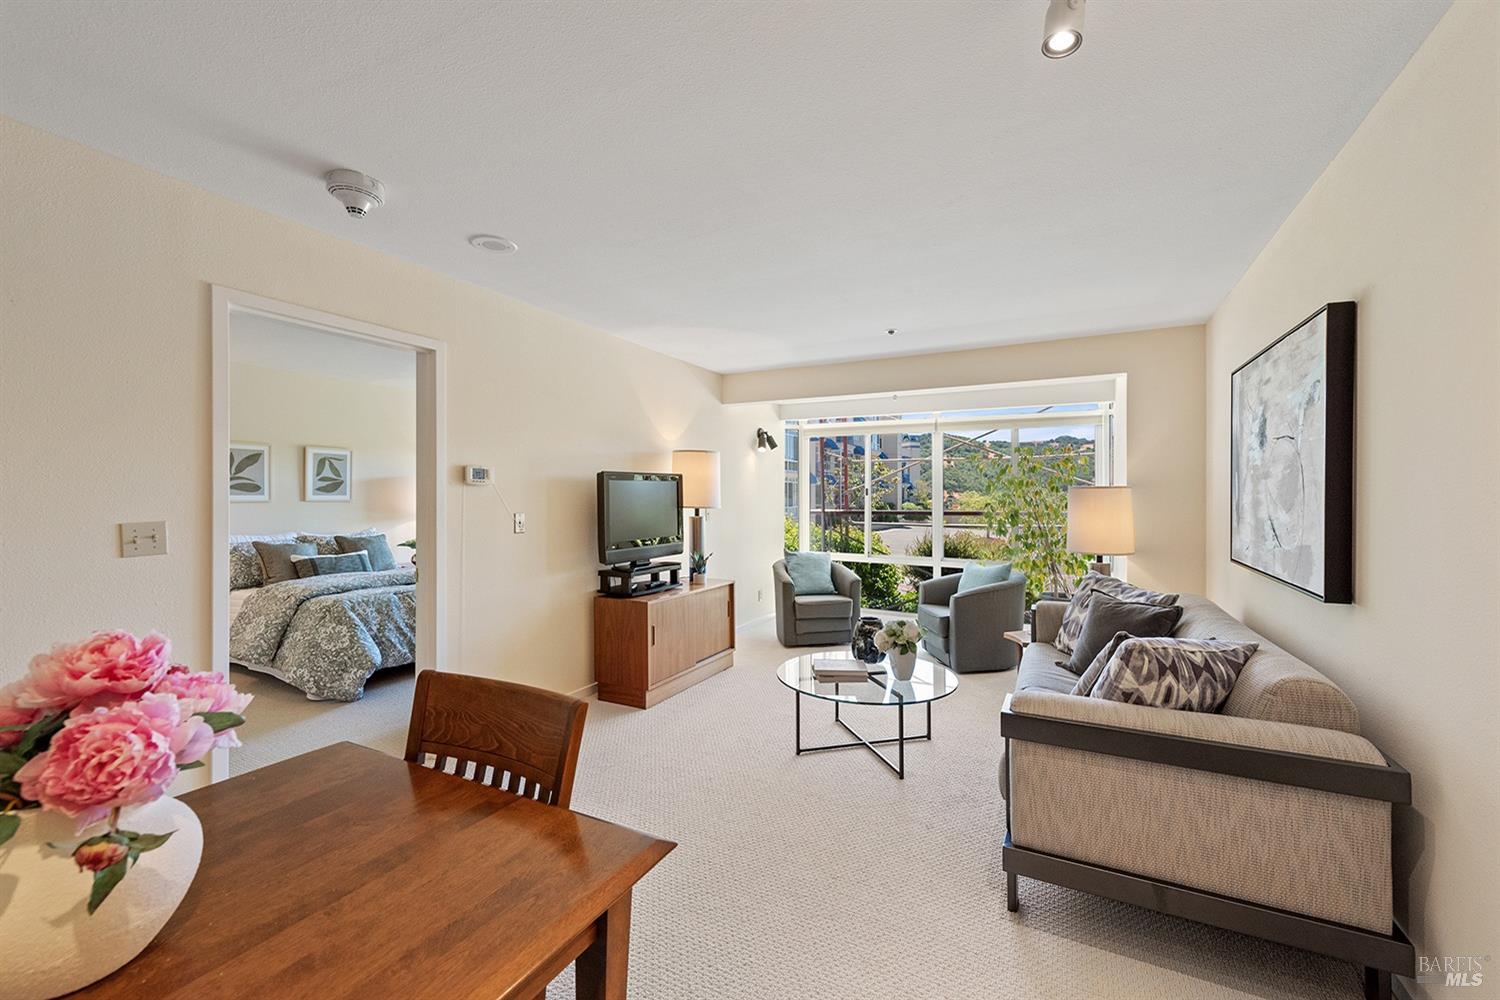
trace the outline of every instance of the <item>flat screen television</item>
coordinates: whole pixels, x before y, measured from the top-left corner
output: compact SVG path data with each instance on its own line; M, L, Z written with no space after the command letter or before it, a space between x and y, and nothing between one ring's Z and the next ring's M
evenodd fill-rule
M605 471L597 474L599 562L611 565L649 561L659 557L681 554L684 550L682 506L682 478L679 474L618 472Z

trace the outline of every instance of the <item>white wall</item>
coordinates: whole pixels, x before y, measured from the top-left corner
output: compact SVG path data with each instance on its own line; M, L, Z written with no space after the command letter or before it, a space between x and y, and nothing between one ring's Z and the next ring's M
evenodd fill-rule
M1137 522L1137 554L1129 558L1126 572L1133 583L1158 589L1197 593L1203 590L1204 443L1203 328L1181 327L895 358L724 375L724 399L737 402L815 398L1117 374L1126 374L1128 400L1126 410L1127 479L1133 490Z
M1500 812L1496 766L1500 759L1500 649L1495 632L1500 610L1500 412L1500 207L1499 4L1459 2L1453 7L1212 318L1208 326L1208 585L1213 599L1332 676L1360 706L1365 734L1412 771L1415 804L1396 811L1398 867L1409 876L1409 900L1398 896L1419 954L1494 956L1500 943L1500 869L1495 848ZM1227 560L1229 374L1233 369L1324 302L1348 299L1358 301L1355 599L1353 606L1326 606Z
M592 683L592 594L596 585L594 474L604 468L668 470L674 446L722 450L725 508L713 514L714 574L739 579L737 615L742 622L767 613L769 569L781 548L781 462L752 452L754 429L775 419L770 406L726 407L719 402L720 377L514 300L238 204L10 120L0 123L0 461L0 535L5 541L6 571L0 578L0 683L19 673L34 652L102 626L162 630L173 638L182 662L209 665L211 580L210 289L214 283L446 341L449 347L449 461L492 465L511 505L528 513L529 533L517 537L494 494L463 487L449 470L449 667L570 691ZM167 519L169 555L125 560L118 557L117 521Z
M386 532L399 562L407 562L411 550L395 547L412 536L415 518L416 420L415 388L370 383L337 376L232 363L230 370L230 431L232 440L266 444L271 446L271 496L268 502L235 502L230 504L230 531L236 534L270 533L293 530L340 534L370 528ZM353 486L349 502L307 502L303 487L304 447L308 445L346 448L352 451Z

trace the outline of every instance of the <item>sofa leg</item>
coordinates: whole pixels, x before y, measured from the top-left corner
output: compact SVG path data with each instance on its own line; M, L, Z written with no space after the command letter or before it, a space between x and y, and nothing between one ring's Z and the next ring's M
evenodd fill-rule
M1011 912L1018 912L1019 908L1018 883L1018 878L1016 874L1008 872L1006 873L1007 895L1007 909Z
M1364 995L1367 1000L1391 1000L1392 996L1391 972L1370 967L1364 967Z

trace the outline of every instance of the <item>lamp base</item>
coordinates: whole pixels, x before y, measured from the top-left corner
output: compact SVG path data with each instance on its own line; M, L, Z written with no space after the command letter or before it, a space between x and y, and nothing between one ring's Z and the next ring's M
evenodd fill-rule
M1100 559L1090 564L1090 570L1105 576L1112 576L1112 565L1109 561Z
M704 518L700 509L695 508L693 513L686 518L687 524L687 546L690 566L689 573L690 581L698 575L691 570L691 557L694 553L707 551L703 548L703 526Z

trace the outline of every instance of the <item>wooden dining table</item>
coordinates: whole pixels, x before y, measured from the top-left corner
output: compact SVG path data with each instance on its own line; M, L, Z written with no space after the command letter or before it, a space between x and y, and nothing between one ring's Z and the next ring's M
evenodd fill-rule
M185 794L203 827L204 848L199 870L183 903L152 944L127 966L73 996L120 998L414 998L532 1000L574 959L578 1000L615 1000L626 997L632 887L677 845L668 841L560 807L545 805L349 743L339 743Z

